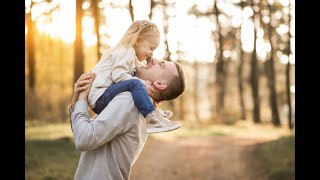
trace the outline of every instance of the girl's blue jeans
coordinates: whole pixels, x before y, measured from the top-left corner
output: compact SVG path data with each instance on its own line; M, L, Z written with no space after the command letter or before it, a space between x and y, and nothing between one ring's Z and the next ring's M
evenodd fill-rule
M127 91L130 91L132 95L134 102L138 109L143 115L145 118L151 111L155 110L155 109L146 90L145 86L142 81L141 81L137 79L129 79L131 80L127 80L119 82L110 86L97 101L94 108L92 110L97 114L99 114L108 104L114 97L120 93Z

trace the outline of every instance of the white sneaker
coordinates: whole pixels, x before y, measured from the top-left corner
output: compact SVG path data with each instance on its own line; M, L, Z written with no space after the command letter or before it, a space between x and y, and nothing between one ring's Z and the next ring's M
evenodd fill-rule
M173 112L169 110L164 110L157 108L159 109L156 109L157 112L158 110L160 114L166 118L169 119L173 116Z
M179 128L183 125L179 122L174 122L168 119L162 115L160 111L155 110L147 115L146 119L147 123L147 132L148 134L164 132L171 131Z

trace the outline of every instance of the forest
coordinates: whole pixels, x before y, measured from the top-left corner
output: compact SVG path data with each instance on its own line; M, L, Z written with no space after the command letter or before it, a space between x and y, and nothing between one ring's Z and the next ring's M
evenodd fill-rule
M293 0L137 0L25 0L25 110L26 134L28 140L34 138L43 130L31 129L46 124L65 125L68 129L69 117L68 109L73 91L73 85L82 73L89 72L101 58L100 47L111 48L118 42L133 21L143 19L148 19L155 23L161 32L160 44L153 54L155 58L170 61L176 61L182 64L186 72L187 88L181 96L174 100L160 103L160 108L172 110L174 114L172 119L181 121L185 128L199 128L208 129L222 126L237 128L239 123L254 129L267 127L264 136L268 132L284 132L294 135L295 121L295 5ZM186 131L176 133L184 137L184 133L191 133L192 138L200 135L195 131ZM71 138L71 131L63 135L59 134L57 138L66 135ZM143 169L140 162L147 161L142 157L137 166ZM26 148L31 153L35 151L31 145ZM136 172L132 179L142 179ZM72 177L76 162L74 162L70 173ZM154 148L153 141L147 147ZM193 179L209 179L198 176ZM217 177L217 179L228 179L228 177ZM31 180L33 174L27 174ZM216 131L211 129L209 135ZM26 169L33 167L26 165Z

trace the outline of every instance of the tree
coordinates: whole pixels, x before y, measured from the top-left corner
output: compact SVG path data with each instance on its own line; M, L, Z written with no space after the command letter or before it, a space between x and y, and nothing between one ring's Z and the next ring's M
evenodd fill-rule
M185 99L183 93L179 98L179 110L180 118L182 121L185 117L185 105L184 107ZM179 47L180 47L180 43L178 40L177 44L178 48L176 49L178 49L176 53L177 53L178 58L177 62L181 64L183 63L180 59L182 53Z
M223 112L224 108L225 83L226 75L226 73L225 62L223 58L223 39L221 26L219 22L219 18L220 12L217 6L217 2L215 2L214 5L214 11L216 19L216 27L215 34L218 41L216 57L217 62L216 63L216 109L218 117L220 116L221 112Z
M74 69L74 83L77 81L81 74L83 74L84 70L84 60L83 49L82 30L82 24L83 10L82 8L83 0L76 0L76 33L74 45L75 49Z
M269 90L270 96L269 94L270 101L270 105L272 116L272 122L275 126L279 126L280 125L280 121L279 114L277 106L277 97L275 85L276 77L274 67L274 60L273 51L274 53L272 37L273 37L273 28L271 22L270 25L268 28L268 34L271 50L269 58L267 61L268 71L267 70L268 82ZM269 10L270 12L270 22L272 19L272 9L269 3L267 2L266 1Z
M100 13L99 2L101 1L97 0L92 0L93 16L95 23L94 23L96 35L97 41L97 52L98 62L100 58L100 50L99 52L101 42L100 37L99 31L100 23Z
M286 92L288 107L288 121L289 129L293 129L294 126L292 120L292 109L290 91L290 60L288 59L288 61L286 65ZM290 14L291 8L291 1L289 0L289 6L288 23L289 28L288 35L289 37L287 51L288 58L289 58L291 54L291 34L290 30L291 26L291 12Z
M134 21L134 15L133 11L132 0L129 0L129 5L128 3L130 15L132 22Z
M164 16L163 21L164 38L165 50L165 55L164 59L166 59L168 61L172 61L171 58L171 53L169 49L168 40L168 23L169 17L167 12L166 11L168 7L168 5L165 0L162 0L160 4L162 5L162 11ZM174 101L169 101L169 103L170 109L174 109L175 105L174 107Z
M244 56L244 52L242 47L241 38L240 36L238 43L239 41L239 62L240 60L238 67L238 83L239 97L240 101L241 115L241 119L244 120L246 119L246 109L243 92L244 87L243 86L243 72ZM244 1L242 1L241 0L240 5L242 11L244 7L245 6ZM241 34L241 25L237 33Z
M217 6L217 0L216 2L215 0L213 9L209 11L204 13L199 11L196 5L192 6L188 13L193 14L198 17L201 16L206 16L215 15L216 20L216 27L215 31L213 31L214 42L216 43L216 47L217 47L215 58L218 61L214 61L216 62L216 83L216 111L219 118L220 116L224 109L225 90L227 75L227 68L228 60L223 59L224 43L224 38L222 34L222 29L219 20L219 16L221 13Z
M155 7L156 3L155 4L154 0L150 0L150 11L149 16L148 14L150 21L152 19L153 13L153 8Z
M165 56L164 58L169 61L171 61L171 53L169 49L168 40L168 23L169 17L167 12L166 11L167 7L168 9L168 5L165 0L162 0L161 2L162 6L162 10L164 18L163 19L163 24L164 36L165 52Z
M32 20L32 15L33 1L31 1L30 10L30 12L26 14L26 21L28 30L27 35L27 49L28 47L27 55L28 59L29 77L29 87L32 93L33 91L34 93L35 83L35 77L36 79L35 72L35 55L34 38L35 32L34 27L35 29L34 24Z
M254 27L254 47L251 58L251 83L253 102L253 119L255 123L259 123L261 122L260 115L260 107L259 88L259 81L258 64L256 52L256 43L257 35L258 23L257 10L255 10L259 7L255 5L254 0L252 0L252 6L254 13L253 17Z
M199 73L199 63L196 61L194 61L194 84L193 82L194 86L193 91L194 107L194 111L196 120L199 121L200 117L199 119L199 91L200 93L198 86L199 88L199 82L198 84L199 80L198 81Z
M35 44L34 39L36 34L35 23L40 16L45 16L49 19L51 18L50 14L55 10L59 9L59 4L54 5L52 6L47 10L42 12L36 17L35 18L33 22L32 17L32 10L35 6L44 4L44 3L49 5L53 1L51 0L45 0L36 2L30 1L30 7L29 5L30 13L26 12L25 17L27 25L28 30L27 33L27 55L28 59L29 77L29 87L32 93L33 92L34 92L36 81L36 71L35 66L36 62L35 53Z

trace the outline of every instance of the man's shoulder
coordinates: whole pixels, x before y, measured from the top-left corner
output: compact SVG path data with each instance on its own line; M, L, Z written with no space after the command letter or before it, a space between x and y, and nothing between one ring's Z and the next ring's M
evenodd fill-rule
M125 91L127 92L123 92L114 97L102 111L99 115L106 116L110 116L110 113L115 113L119 116L122 116L119 114L125 115L125 116L129 115L129 117L133 118L139 115L139 112L134 103L133 97L129 91Z
M134 106L134 103L132 95L129 91L127 91L125 92L119 93L118 95L114 97L112 101L110 103L112 102L117 103L121 106L123 106L127 108L129 107L127 106Z
M115 98L121 99L132 100L133 100L132 94L128 91L124 91L126 92L119 93Z

